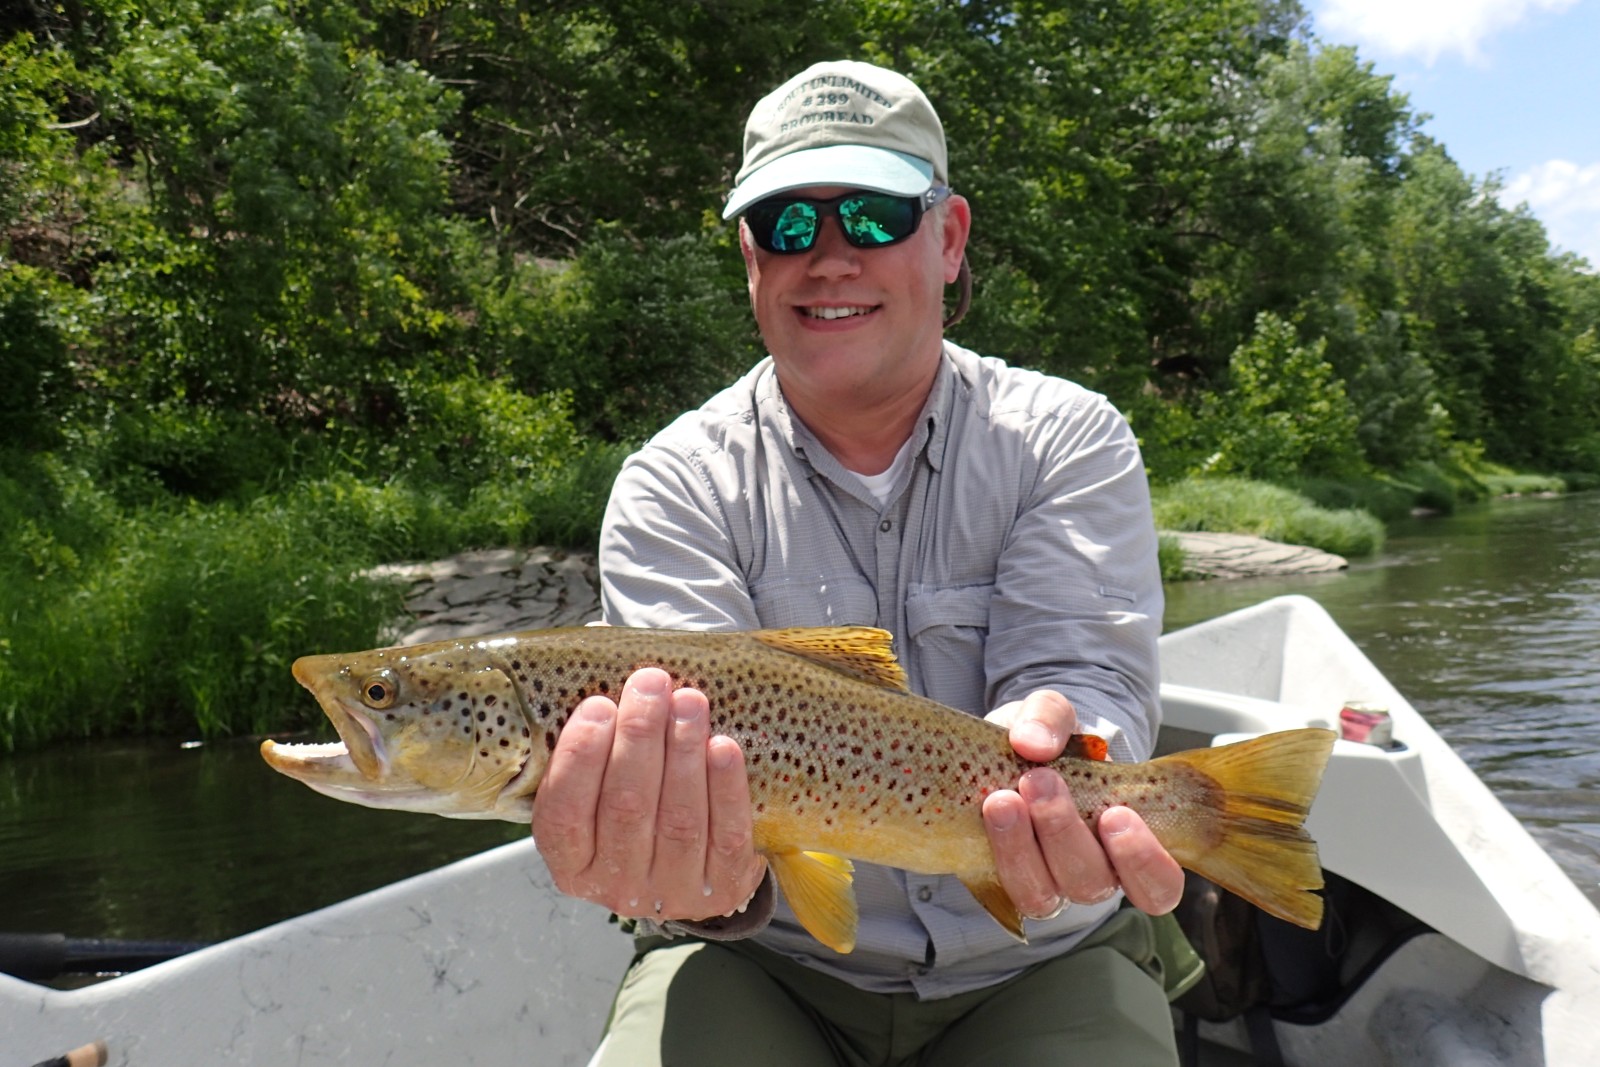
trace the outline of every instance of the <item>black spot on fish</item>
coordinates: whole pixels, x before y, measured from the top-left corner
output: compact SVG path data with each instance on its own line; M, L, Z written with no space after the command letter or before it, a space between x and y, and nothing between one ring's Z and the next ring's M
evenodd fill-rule
M484 699L484 705L493 707L497 700L496 694L487 694Z

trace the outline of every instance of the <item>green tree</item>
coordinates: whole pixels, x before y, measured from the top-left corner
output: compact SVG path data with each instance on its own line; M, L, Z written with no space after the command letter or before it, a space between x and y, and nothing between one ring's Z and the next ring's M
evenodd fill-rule
M1363 461L1356 436L1357 418L1341 384L1324 358L1324 340L1302 345L1292 324L1269 312L1259 314L1252 337L1235 351L1230 361L1230 388L1213 403L1218 449L1205 466L1209 472L1242 475L1280 483L1300 475L1346 475L1360 470Z

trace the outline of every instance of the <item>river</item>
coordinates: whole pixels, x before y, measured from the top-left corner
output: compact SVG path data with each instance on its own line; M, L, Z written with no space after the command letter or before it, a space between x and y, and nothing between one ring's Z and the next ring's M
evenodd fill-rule
M1520 819L1592 901L1600 907L1600 493L1555 498L1501 501L1446 517L1412 520L1393 526L1381 557L1353 565L1348 572L1287 580L1262 579L1170 585L1165 625L1172 630L1285 593L1302 593L1320 602L1354 641Z
M1556 499L1502 502L1446 518L1408 521L1393 529L1383 556L1341 574L1297 579L1185 583L1170 587L1166 626L1175 629L1285 592L1316 598L1523 821L1590 898L1600 903L1600 541L1600 493ZM71 936L211 940L236 935L523 835L525 827L373 811L327 800L268 771L248 740L183 745L176 741L78 744L0 758L0 931L64 932Z

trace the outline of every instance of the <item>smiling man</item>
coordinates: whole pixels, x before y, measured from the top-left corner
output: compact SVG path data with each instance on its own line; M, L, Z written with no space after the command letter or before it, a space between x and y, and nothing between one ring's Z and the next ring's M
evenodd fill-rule
M1115 759L1147 759L1158 725L1156 647L1162 600L1145 475L1131 430L1104 398L1069 383L984 358L944 340L946 286L965 282L971 206L951 188L943 129L929 99L904 76L865 63L827 62L804 71L755 105L746 127L744 163L723 214L738 219L752 307L770 356L730 388L665 430L628 461L613 490L600 545L606 621L622 625L716 630L856 624L890 629L913 691L1009 726L1013 747L1033 762L1055 758L1075 730L1101 734ZM1092 827L1081 821L1062 777L1039 767L980 806L1004 889L1029 922L1020 944L957 881L858 863L854 879L861 915L855 950L844 956L811 939L776 893L752 844L749 788L738 744L715 734L706 697L649 668L634 675L618 700L588 699L561 735L535 803L533 832L558 888L641 920L640 951L620 990L598 1064L792 1065L1175 1064L1167 1004L1153 971L1150 919L1178 903L1183 874L1134 812L1114 807Z

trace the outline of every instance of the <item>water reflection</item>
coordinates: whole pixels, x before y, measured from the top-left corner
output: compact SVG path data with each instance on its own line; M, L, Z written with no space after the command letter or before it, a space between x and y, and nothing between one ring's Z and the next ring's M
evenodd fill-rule
M469 822L370 810L329 800L270 771L250 741L229 741L183 750L176 741L80 743L0 758L0 930L63 933L73 936L212 940L237 935L521 836L527 829L506 823Z

